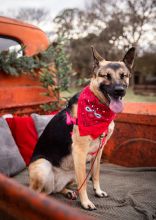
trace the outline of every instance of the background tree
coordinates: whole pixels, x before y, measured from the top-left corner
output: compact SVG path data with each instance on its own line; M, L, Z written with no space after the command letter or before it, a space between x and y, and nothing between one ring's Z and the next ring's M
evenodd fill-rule
M130 0L125 1L117 0L93 0L88 2L85 10L73 9L67 9L59 13L59 14L54 20L54 21L58 27L58 32L62 31L63 35L70 39L70 48L71 60L73 64L74 69L78 72L78 79L81 78L90 77L91 71L88 71L88 67L91 63L91 56L90 45L94 44L99 52L107 59L121 59L123 54L125 50L132 46L137 46L138 55L144 57L141 59L145 59L144 55L144 51L148 51L148 56L153 56L154 47L152 42L150 41L156 39L155 25L156 27L156 0L138 0L140 1ZM142 65L145 66L146 62L142 63ZM137 67L140 65L136 65Z
M46 22L49 16L49 10L42 8L22 8L17 12L16 17L17 19L38 25L42 22Z
M58 26L58 31L62 31L62 33L66 33L69 38L72 38L76 36L81 37L85 36L90 33L94 33L98 35L101 31L106 30L107 32L108 27L112 28L111 30L115 32L112 35L112 39L109 39L114 42L119 41L123 44L137 44L142 36L148 31L154 29L156 22L156 0L138 0L140 1L130 0L125 1L117 0L112 0L108 1L104 0L92 0L88 5L85 10L73 9L65 9L64 11L60 12L58 16L53 20ZM114 29L116 25L116 31ZM118 38L116 35L117 32ZM105 33L108 34L108 32Z

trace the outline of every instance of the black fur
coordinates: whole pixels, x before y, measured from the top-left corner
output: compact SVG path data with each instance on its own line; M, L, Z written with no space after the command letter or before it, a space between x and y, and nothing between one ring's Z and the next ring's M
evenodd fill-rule
M72 145L71 133L73 129L73 125L67 125L66 122L66 112L70 113L71 110L73 105L77 103L79 94L77 94L71 98L68 103L67 107L54 116L50 122L49 122L39 139L36 145L34 152L32 156L31 161L32 162L40 158L43 158L49 161L55 166L59 166L61 161L63 158L71 153L71 143Z
M126 85L114 84L106 85L102 83L101 83L99 87L99 90L106 96L108 96L109 95L115 99L119 99L117 98L125 96L126 92L126 87L127 89ZM115 89L118 87L122 87L124 89L120 91Z
M110 68L116 71L117 69L121 68L121 65L118 63L109 63L105 66L108 68Z

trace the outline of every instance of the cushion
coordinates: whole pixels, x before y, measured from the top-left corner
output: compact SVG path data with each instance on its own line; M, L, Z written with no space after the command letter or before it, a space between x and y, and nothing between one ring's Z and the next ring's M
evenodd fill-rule
M25 168L26 165L22 157L14 140L12 136L11 132L7 123L5 119L4 118L0 118L0 172L1 172L9 176L12 176L16 174Z
M15 141L23 158L26 163L26 165L29 165L30 160L36 144L38 138L34 123L31 117L28 116L20 117L17 116L13 118L8 118L6 119L8 123Z
M32 115L31 113L31 116L33 119L38 135L38 137L40 136L47 125L54 116L55 115L41 115L33 113Z

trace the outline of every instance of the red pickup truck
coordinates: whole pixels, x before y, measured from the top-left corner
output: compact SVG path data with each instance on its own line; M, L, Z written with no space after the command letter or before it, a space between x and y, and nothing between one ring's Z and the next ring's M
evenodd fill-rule
M45 91L41 84L37 74L35 77L30 74L26 75L22 75L17 77L9 75L4 72L0 71L0 114L9 113L23 114L40 111L40 104L44 104L52 101L52 98L42 95ZM12 19L0 16L0 52L3 51L8 50L10 51L17 48L17 49L21 48L21 45L24 45L24 55L29 56L31 56L40 52L46 50L49 45L49 41L46 35L42 30L37 27L20 21L15 19ZM21 57L23 54L20 53Z

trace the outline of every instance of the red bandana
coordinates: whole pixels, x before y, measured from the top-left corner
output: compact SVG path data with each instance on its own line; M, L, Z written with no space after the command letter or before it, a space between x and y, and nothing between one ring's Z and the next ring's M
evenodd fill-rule
M110 108L104 104L102 104L99 100L93 93L90 89L88 85L80 94L78 101L78 124L80 135L80 136L84 136L89 135L94 139L95 139L105 132L107 132L108 127L112 120L115 118L116 114L110 110Z

